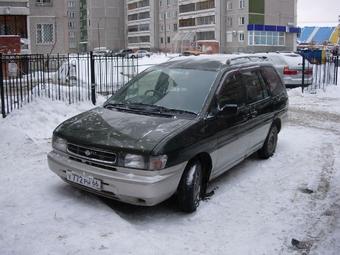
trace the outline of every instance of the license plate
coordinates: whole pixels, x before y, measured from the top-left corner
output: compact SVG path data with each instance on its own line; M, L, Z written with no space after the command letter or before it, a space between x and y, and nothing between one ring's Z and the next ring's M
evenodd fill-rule
M101 181L91 176L85 176L76 174L70 171L67 171L66 174L66 178L67 180L81 185L84 186L97 190L101 190Z

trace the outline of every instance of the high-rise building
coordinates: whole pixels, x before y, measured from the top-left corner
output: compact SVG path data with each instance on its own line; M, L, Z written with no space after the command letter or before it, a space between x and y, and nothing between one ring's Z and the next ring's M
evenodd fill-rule
M128 34L128 48L159 48L163 50L170 50L180 52L187 49L196 49L216 52L250 52L263 51L294 50L296 45L296 34L300 31L296 26L297 0L194 0L128 0L127 4Z
M69 51L70 53L74 52L78 52L80 47L79 43L80 39L80 0L67 0L67 7L68 29L68 45Z
M274 1L272 0L226 0L225 5L225 12L221 19L224 19L225 29L221 26L222 30L226 31L225 37L221 37L221 50L227 52L247 52L270 51L290 51L296 49L296 35L300 30L296 27L297 19L297 0Z
M125 0L89 0L85 1L80 1L86 6L87 12L86 19L87 17L87 49L92 50L99 47L105 47L112 50L116 50L121 49L125 47L125 17L126 19L125 10ZM84 22L84 14L82 14L82 19ZM84 24L82 24L82 28L84 28Z
M127 0L126 5L127 15L126 19L127 29L127 46L130 48L137 48L158 49L160 40L159 37L159 0Z
M178 0L159 0L159 48L164 51L176 51L176 36L178 33Z
M79 5L79 16L80 24L79 22L80 27L79 36L80 40L79 41L79 51L82 52L86 52L88 47L88 36L87 29L88 31L87 8L87 0L80 0Z

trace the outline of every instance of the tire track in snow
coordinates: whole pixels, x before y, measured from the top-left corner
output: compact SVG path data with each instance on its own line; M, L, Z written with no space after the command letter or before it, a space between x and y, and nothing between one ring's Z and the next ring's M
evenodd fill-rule
M321 171L318 176L316 185L311 185L315 187L310 194L297 194L297 196L305 196L301 199L309 199L308 203L306 207L306 216L304 226L305 226L304 235L299 243L299 249L290 244L286 244L291 240L289 236L279 253L281 254L299 254L308 255L315 249L320 241L324 239L331 230L335 228L337 219L340 217L340 199L335 201L329 194L331 188L332 180L336 172L334 165L336 155L334 145L340 146L340 134L339 130L340 120L340 115L321 111L314 111L298 108L290 107L289 120L289 124L294 125L318 129L328 131L339 137L339 139L334 139L332 143L326 141L320 150L320 158L323 162Z

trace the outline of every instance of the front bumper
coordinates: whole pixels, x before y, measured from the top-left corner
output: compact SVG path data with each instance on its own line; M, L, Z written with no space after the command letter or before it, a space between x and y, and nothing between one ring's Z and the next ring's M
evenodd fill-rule
M138 205L151 206L159 203L167 199L175 193L187 162L184 162L175 166L158 171L148 171L117 167L113 170L110 170L90 165L70 159L68 155L55 151L51 151L48 155L48 164L50 169L62 179L72 185L96 194L102 196L128 203ZM78 175L89 176L101 180L102 184L101 190L92 189L66 180L66 171L70 171Z

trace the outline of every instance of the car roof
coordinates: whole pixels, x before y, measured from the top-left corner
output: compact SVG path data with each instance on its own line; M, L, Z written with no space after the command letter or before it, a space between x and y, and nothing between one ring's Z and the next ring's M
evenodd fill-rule
M167 62L160 64L160 66L170 68L196 69L201 70L214 71L218 71L224 68L238 66L242 65L243 66L252 66L261 64L265 64L263 61L264 59L259 56L255 56L254 54L215 54L211 55L206 55L194 56L182 57L184 56L173 58ZM268 62L266 63L268 66Z

